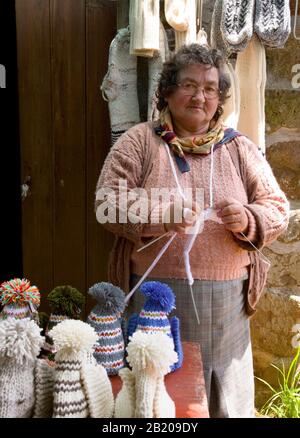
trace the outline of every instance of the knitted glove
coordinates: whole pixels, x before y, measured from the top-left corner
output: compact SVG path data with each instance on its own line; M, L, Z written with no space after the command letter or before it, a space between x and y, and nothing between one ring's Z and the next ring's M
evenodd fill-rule
M262 0L256 1L256 5L254 25L254 29L263 44L270 47L277 48L283 47L288 38L291 31L291 16L289 2L288 0Z

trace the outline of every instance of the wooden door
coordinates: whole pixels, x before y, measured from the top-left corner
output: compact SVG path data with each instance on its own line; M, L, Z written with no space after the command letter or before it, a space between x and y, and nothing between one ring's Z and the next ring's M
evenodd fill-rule
M40 289L42 296L41 310L48 310L45 297L56 285L69 284L85 294L93 282L106 280L107 257L114 238L97 224L94 212L94 196L97 179L102 165L110 146L110 130L107 104L102 100L99 87L107 68L109 45L116 32L116 3L108 0L16 0L16 12L20 113L21 167L21 181L30 188L22 203L22 232L24 276Z

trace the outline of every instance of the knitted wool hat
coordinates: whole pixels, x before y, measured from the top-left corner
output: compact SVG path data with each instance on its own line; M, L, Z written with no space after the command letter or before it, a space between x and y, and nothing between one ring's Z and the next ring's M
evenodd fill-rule
M240 113L237 127L239 131L246 135L264 152L265 150L265 97L266 75L266 59L265 48L256 35L254 35L245 51L239 54L238 53L235 71L238 78L240 91Z
M123 291L110 283L103 282L97 283L90 288L88 292L99 303L92 309L86 321L94 328L98 335L97 342L95 346L94 356L99 364L103 365L109 375L117 374L119 370L124 366L124 339L121 324L121 314L124 310L125 306L125 295Z
M254 26L254 30L264 45L275 48L279 48L283 47L288 38L291 31L291 16L289 0L257 0L256 2Z
M108 377L103 367L90 360L93 350L93 346L97 339L97 334L91 326L79 320L66 320L54 327L49 334L53 338L55 347L57 349L54 379L53 417L70 418L84 418L89 416L102 417L109 417L113 414L114 404L112 390Z
M164 333L173 339L175 350L178 355L178 362L174 363L171 369L173 371L182 366L183 356L182 346L181 344L179 326L179 319L174 316L169 320L167 315L175 308L175 296L171 288L166 284L156 281L143 282L139 290L147 297L144 306L139 314L140 315L134 314L129 318L128 325L128 339L136 331L140 331L151 334L156 333Z
M51 291L47 297L47 299L52 310L49 319L46 330L46 337L45 344L43 348L42 356L47 357L52 360L54 359L54 355L56 351L53 345L53 341L49 335L50 330L59 323L67 319L78 319L79 317L85 302L85 297L74 287L67 285L58 286Z
M226 45L230 47L230 50L236 52L244 50L253 33L254 5L254 0L223 0L222 13L220 26L223 39Z
M131 406L131 412L134 408L134 418L175 418L175 404L168 394L165 387L164 381L164 377L170 370L171 365L178 360L177 354L174 350L174 345L171 338L164 333L157 333L151 334L138 331L130 338L130 341L126 349L128 354L128 361L133 370L131 376L125 375L128 380L118 395L116 403L115 417L120 417L124 415L124 404ZM133 400L132 393L135 390L135 400ZM132 375L135 377L133 382ZM132 388L128 388L131 384ZM119 401L122 400L122 405Z
M0 321L10 317L17 319L27 318L36 319L37 317L37 309L40 303L40 294L38 288L35 286L31 286L29 280L16 278L15 279L2 283L0 287L0 302L2 306L4 306L0 314Z
M130 33L128 28L124 28L119 30L116 36L111 43L109 53L108 70L104 78L101 87L103 99L108 101L111 127L112 146L122 134L131 127L140 122L138 95L137 92L137 57L129 54Z
M35 401L34 386L34 369L37 355L38 355L44 339L40 334L40 329L35 322L27 318L21 319L8 318L5 320L0 321L0 418L31 418Z

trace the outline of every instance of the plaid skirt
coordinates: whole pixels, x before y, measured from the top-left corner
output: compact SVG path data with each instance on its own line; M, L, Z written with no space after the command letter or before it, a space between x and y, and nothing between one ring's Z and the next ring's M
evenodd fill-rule
M195 280L193 287L194 297L200 321L200 326L197 321L190 290L187 280L179 279L169 279L147 278L147 281L154 280L160 281L168 284L174 292L176 297L176 308L169 316L176 315L180 320L181 341L199 342L201 348L209 411L211 418L254 418L254 384L253 365L249 321L244 309L247 275L243 278L223 281ZM129 303L126 314L140 311L145 301L144 296L137 290ZM131 288L137 283L140 277L136 275L131 275Z

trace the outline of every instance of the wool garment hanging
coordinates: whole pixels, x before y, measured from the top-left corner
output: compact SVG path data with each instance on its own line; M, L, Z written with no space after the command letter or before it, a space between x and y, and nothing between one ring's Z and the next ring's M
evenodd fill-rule
M151 121L159 119L159 113L156 106L157 102L157 99L155 94L157 89L158 85L159 78L163 67L163 64L169 57L170 52L169 51L168 40L166 32L162 23L160 21L160 37L159 46L160 50L152 57L154 58L149 58L148 63L148 121Z
M223 116L224 124L232 128L237 129L239 119L240 111L240 94L239 81L234 69L229 59L224 66L224 70L229 77L231 82L231 87L229 93L229 98L225 102L223 106L224 111Z
M111 129L112 146L117 140L126 130L140 122L139 105L137 91L137 57L129 54L130 33L128 28L124 28L119 30L116 36L111 43L109 53L108 70L103 80L101 87L103 98L108 101Z
M168 22L175 30L175 53L179 50L182 45L187 44L195 43L197 41L196 28L196 4L195 0L183 0L179 2L172 0L165 0L165 15ZM181 7L180 12L180 16L177 12L179 3L180 3ZM180 29L184 29L186 26L186 22L189 24L185 30L178 30Z
M213 11L211 24L210 43L211 48L220 50L225 57L229 56L231 52L230 48L226 45L223 39L220 26L221 26L222 8L223 0L216 0L215 2Z
M249 137L265 154L265 96L266 74L266 59L265 48L256 35L254 35L245 51L238 54L235 71L239 81L240 91L240 112L238 124L238 131Z
M231 51L236 52L243 51L252 37L253 33L254 5L254 0L223 0L222 13L220 26L223 39L226 45L229 46Z
M282 48L287 40L291 31L291 15L289 3L289 0L262 0L256 1L256 5L254 23L254 30L264 45L274 48Z
M160 4L159 0L130 0L129 17L129 25L131 33L130 44L130 54L145 57L153 57L154 53L159 50L159 32L160 20L159 18Z

